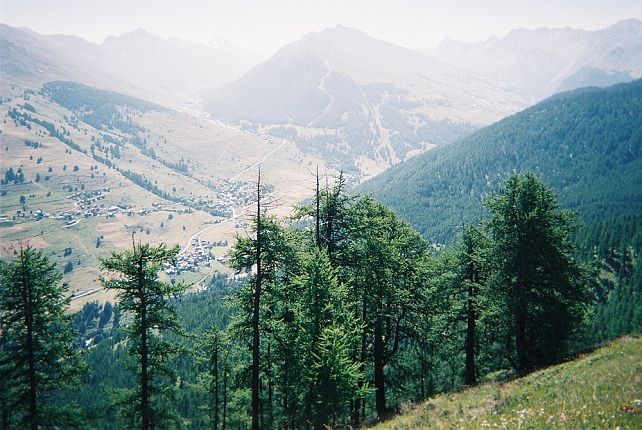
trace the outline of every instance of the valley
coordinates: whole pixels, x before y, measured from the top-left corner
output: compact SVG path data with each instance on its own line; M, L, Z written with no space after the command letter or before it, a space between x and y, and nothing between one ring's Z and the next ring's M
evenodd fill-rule
M71 83L52 83L39 93L28 90L0 105L2 149L11 158L3 157L3 172L14 171L20 180L8 177L3 181L0 208L2 215L2 254L12 255L19 241L47 250L64 270L73 295L72 309L79 309L86 301L114 299L99 289L99 262L113 250L129 246L133 240L182 244L186 254L193 239L227 243L202 262L174 278L197 283L214 270L230 273L221 262L237 234L243 234L247 225L246 207L253 203L257 166L261 166L264 186L273 194L276 213L287 214L293 204L306 197L314 168L326 169L323 160L299 152L291 142L223 126L214 121L171 110L116 94Z
M543 93L529 93L496 71L476 75L462 59L471 57L472 48L457 47L460 57L447 54L447 42L427 55L370 37L364 33L342 25L309 34L279 50L274 56L252 68L248 52L238 57L211 52L204 58L205 47L156 37L142 30L107 40L100 46L69 37L47 36L2 25L0 39L4 47L2 101L0 107L3 156L1 174L20 173L24 178L3 183L0 207L4 256L21 239L49 250L61 267L72 263L74 268L65 274L80 307L87 299L104 298L98 290L98 263L112 249L129 245L133 233L142 241L186 244L197 231L204 241L234 243L234 237L248 225L244 209L253 202L256 171L259 165L274 202L273 213L283 216L309 194L317 167L332 178L343 170L349 186L357 185L410 158L461 139L480 127L519 111ZM169 79L176 80L183 69L163 66L162 52L175 52L196 69L169 98L158 91ZM214 67L216 54L232 62L238 79L216 73L204 81L196 76ZM164 74L147 80L140 72L144 46L154 46L149 61L164 69ZM500 42L488 42L484 50L503 56L515 37L527 38L528 32L514 32ZM614 34L626 27L635 35L640 23L632 21L604 30L601 34ZM575 80L587 84L604 79L600 73L586 72ZM578 56L594 38L593 33L577 36L583 45L571 52ZM190 283L211 270L206 264L193 275L180 275ZM585 67L605 67L605 53L600 60L584 60ZM635 67L617 76L634 76L640 72ZM131 61L129 68L117 72L116 65ZM572 79L567 71L563 85L572 88ZM50 80L57 77L77 79L81 82ZM75 255L64 255L65 248L75 249ZM389 202L397 194L379 195ZM633 35L621 45L633 46ZM535 40L544 37L541 31L534 31ZM615 49L616 41L601 49ZM621 62L608 63L623 70Z
M639 365L642 320L642 9L614 12L626 0L609 2L608 11L595 5L546 6L565 19L557 19L536 1L509 8L488 2L388 4L356 1L348 6L308 2L187 2L179 4L69 1L55 5L27 0L2 3L11 19L0 25L0 381L0 428L183 429L500 428L551 428L636 427L641 417Z

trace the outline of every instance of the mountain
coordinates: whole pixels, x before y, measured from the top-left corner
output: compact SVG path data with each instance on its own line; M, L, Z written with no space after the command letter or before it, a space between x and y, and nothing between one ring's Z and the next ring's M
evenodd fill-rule
M247 122L281 136L288 136L304 149L324 154L337 162L341 168L369 173L379 170L432 146L449 142L469 132L475 127L492 122L525 106L526 101L488 79L481 79L428 56L371 37L361 31L339 26L308 34L298 41L282 48L273 56L232 83L217 88L206 96L205 105L211 117L232 123Z
M196 44L173 38L165 38L153 35L143 30L138 30L115 37L110 37L100 44L95 44L75 36L58 35L44 36L25 28L14 28L0 23L0 56L1 62L0 75L5 85L15 85L35 89L45 82L56 80L71 80L106 89L126 93L172 107L189 107L197 103L202 91L235 79L259 61L255 55L242 50L235 50L229 46Z
M606 87L631 81L635 79L627 72L615 70L607 70L586 66L564 79L560 84L555 92L569 91L574 89L593 86L596 87Z
M478 131L456 143L430 151L392 168L364 184L359 191L370 192L409 221L428 238L437 242L452 241L464 223L477 222L483 215L481 202L513 172L535 172L559 193L562 206L579 212L581 220L590 224L642 212L642 95L642 80L603 89L581 89L556 95L532 107Z
M112 67L118 70L121 76L133 77L135 84L143 86L154 81L157 91L170 94L174 91L185 92L192 99L198 99L202 91L235 79L257 62L257 58L239 49L239 56L228 46L198 44L174 38L164 38L153 35L140 29L117 37L109 37L100 46L100 50L109 61Z
M629 19L617 23L605 29L594 31L579 30L568 28L539 28L534 30L520 29L512 30L507 36L500 38L493 36L484 42L472 43L459 42L448 38L434 49L424 49L420 51L434 56L443 61L505 83L537 101L549 96L561 88L567 90L586 85L593 86L612 83L612 81L604 82L601 74L619 73L625 79L632 80L642 75L642 22L636 19ZM603 73L593 73L594 79L580 79L573 85L569 85L568 78L586 68L598 70ZM590 76L584 73L585 78Z

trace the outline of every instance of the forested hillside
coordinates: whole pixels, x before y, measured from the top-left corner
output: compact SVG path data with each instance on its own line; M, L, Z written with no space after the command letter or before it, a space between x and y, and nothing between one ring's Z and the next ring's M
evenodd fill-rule
M580 343L588 344L604 341L642 329L642 267L640 263L642 228L640 216L642 206L642 80L605 89L585 89L559 94L535 106L479 131L455 144L423 154L388 171L363 185L359 191L370 191L406 219L430 241L448 243L465 234L464 225L487 220L489 215L484 205L506 177L516 172L533 172L546 180L559 194L561 206L576 213L578 222L573 233L573 240L577 247L576 256L590 271L590 292L594 304L584 338Z
M42 252L22 247L13 259L0 267L0 303L6 311L0 321L0 371L15 383L0 390L1 410L8 424L62 425L83 422L87 428L316 428L358 426L390 417L402 403L476 384L484 378L511 378L563 360L594 343L591 337L593 300L589 273L576 259L570 236L574 220L558 206L556 196L544 182L530 174L511 176L486 204L491 214L489 224L467 226L460 242L438 254L412 227L372 197L345 195L343 177L323 191L318 183L314 201L299 208L291 219L279 219L267 213L261 186L257 185L256 214L249 234L239 237L229 257L236 283L219 276L200 294L183 295L186 285L159 280L159 269L172 264L180 248L134 242L131 249L116 251L101 262L103 287L117 292L118 305L90 303L72 318L63 315L65 285ZM32 351L49 370L42 376L29 365ZM52 323L65 335L42 343ZM56 284L55 297L37 295L47 284ZM47 306L58 310L48 320ZM29 408L15 399L31 399ZM15 300L23 294L29 301Z
M560 94L477 132L455 144L435 149L392 168L363 185L359 191L372 192L376 198L389 205L431 241L450 242L457 236L463 223L475 222L483 216L482 202L512 172L533 172L540 176L559 193L561 204L570 210L579 210L582 221L590 224L621 216L639 214L642 210L642 93L642 79L629 84L621 84L605 89L585 89Z

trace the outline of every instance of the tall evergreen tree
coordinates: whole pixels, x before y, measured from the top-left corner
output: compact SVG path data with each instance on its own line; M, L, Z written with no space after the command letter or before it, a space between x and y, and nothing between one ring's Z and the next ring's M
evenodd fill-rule
M60 407L48 401L52 392L75 381L81 368L70 317L64 313L70 299L67 293L67 284L61 282L62 276L43 253L28 246L24 248L21 246L15 259L3 265L0 270L0 369L2 376L3 425L7 428L28 428L33 430L61 425L70 426L74 411L69 407Z
M101 267L112 276L100 279L105 288L118 291L118 297L120 310L130 315L132 320L127 329L129 351L136 361L138 381L136 390L125 399L125 416L130 426L148 430L167 427L169 420L173 417L167 400L170 396L174 371L169 364L170 358L180 350L178 346L167 341L163 334L168 330L180 332L181 328L170 300L185 290L186 286L182 283L170 284L158 280L158 273L163 264L171 261L179 251L179 247L168 248L163 244L156 246L134 243L132 249L114 253L107 259L102 261Z
M227 392L224 382L226 378L227 356L226 348L228 347L222 331L215 327L205 332L203 337L198 346L202 353L202 360L207 364L207 369L203 376L205 386L209 399L209 408L210 429L217 430L220 426L225 427L225 414L223 405L226 401Z
M465 338L464 342L465 364L464 385L474 385L477 380L477 370L475 362L478 343L478 325L483 306L483 295L489 296L484 287L490 272L489 263L490 240L479 226L467 226L464 231L459 245L456 251L456 275L453 287L454 298L451 302L456 308L454 318L465 325Z
M383 417L389 413L386 401L386 366L392 362L406 339L411 338L413 315L417 308L421 280L416 275L425 257L426 243L408 224L398 218L393 212L368 197L361 197L350 206L350 228L344 268L349 275L346 283L355 306L355 316L362 327L360 360L364 363L367 357L371 359L375 397L375 408L378 416ZM355 402L356 410L360 402Z
M260 173L257 182L257 194L256 211L253 223L254 237L238 237L230 257L230 264L234 269L254 272L247 283L238 291L236 299L240 312L234 323L234 330L244 335L251 331L252 372L251 383L252 398L251 409L252 428L257 429L261 426L263 419L262 411L267 410L269 416L273 416L271 403L268 398L267 408L263 408L261 396L262 379L261 377L262 369L268 369L272 362L271 357L266 360L263 359L261 341L266 331L272 331L269 327L270 315L262 315L265 310L273 312L265 298L274 295L279 284L279 275L283 273L281 269L288 254L289 245L283 228L276 218L266 215ZM269 394L272 386L272 377L268 375Z
M340 420L348 409L348 401L361 395L358 388L358 381L363 378L359 365L350 356L352 345L349 335L359 329L348 304L348 290L340 284L331 265L325 249L313 247L304 258L302 273L295 281L300 292L297 302L296 323L299 327L298 348L301 354L299 359L305 383L304 392L306 406L305 410L306 418L312 428L321 429Z
M506 182L502 189L485 204L491 212L490 228L494 242L494 263L498 281L505 298L510 318L510 327L515 350L514 365L519 374L524 374L538 367L559 361L566 353L571 335L581 322L584 304L587 300L585 276L581 267L574 259L574 250L569 239L574 223L574 215L560 210L555 193L544 183L531 173L524 176L513 175Z

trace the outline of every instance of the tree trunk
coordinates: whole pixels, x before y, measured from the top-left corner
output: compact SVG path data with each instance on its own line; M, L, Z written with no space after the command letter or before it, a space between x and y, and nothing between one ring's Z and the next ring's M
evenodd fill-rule
M253 331L252 352L252 400L251 404L252 414L252 430L259 430L260 425L259 421L260 397L259 389L260 381L260 369L259 365L260 343L259 319L261 288L262 277L261 264L262 239L261 234L261 219L260 166L259 168L257 186L257 208L256 221L257 225L256 238L256 263L257 269L254 296L253 299L253 314L252 327Z
M292 421L292 417L289 410L289 379L290 375L289 366L289 360L287 356L286 356L283 363L284 375L283 379L284 383L282 406L283 407L284 423L284 429L289 429L290 424Z
M363 400L358 396L354 401L351 420L354 428L359 428L361 424L362 406ZM361 348L359 360L360 366L360 370L364 372L367 342L365 329L362 329L361 336ZM366 292L364 291L361 304L361 310L360 321L365 322L367 314ZM363 389L364 383L363 378L361 378L359 382L359 389Z
M268 423L267 428L272 428L274 416L273 415L273 392L274 390L272 377L271 354L271 344L270 339L268 336L267 353L267 370L268 394Z
M23 291L23 302L25 314L25 320L27 335L27 354L28 366L29 392L29 421L31 430L38 430L39 422L37 403L37 382L35 364L35 348L33 334L33 300L29 276L26 270L27 268L22 248L20 252L22 281Z
M476 384L475 358L475 342L476 320L476 314L474 306L474 299L475 291L474 286L471 284L468 288L467 313L467 329L465 343L465 351L466 357L464 385L469 386Z
M321 245L320 230L320 198L319 177L319 173L318 166L317 164L316 177L316 203L315 226L315 234L316 245L319 249Z
M151 420L149 406L149 383L148 370L147 319L146 295L144 290L143 273L143 267L144 261L143 248L139 246L140 254L138 264L138 289L141 311L141 378L140 382L141 398L141 410L142 414L141 421L141 426L142 430L149 430L151 428Z
M384 349L382 323L380 313L378 311L376 317L374 324L374 363L373 361L374 369L375 404L377 415L378 417L382 417L386 415L387 410L386 405L385 393L384 362Z
M222 430L226 430L226 426L227 404L227 362L225 359L223 367L223 400L222 423Z
M421 374L420 379L420 400L422 400L426 398L426 389L425 385L426 375L426 362L425 357L423 351L420 350L420 348L417 348L419 357L420 365L420 370Z
M526 348L526 323L527 317L524 309L521 308L516 311L515 320L516 318L515 337L515 342L517 357L517 370L518 374L523 376L528 372L529 366Z
M9 414L7 410L6 404L3 403L2 408L2 421L3 425L2 426L3 430L8 430L9 428Z
M212 430L218 430L219 399L219 386L218 363L218 343L214 348L212 360L213 367L214 397L213 413Z

